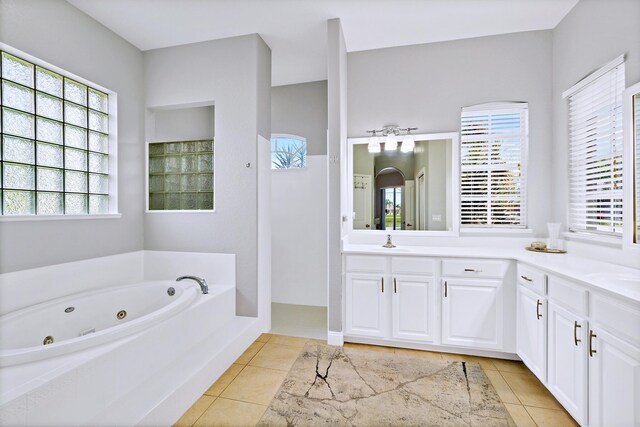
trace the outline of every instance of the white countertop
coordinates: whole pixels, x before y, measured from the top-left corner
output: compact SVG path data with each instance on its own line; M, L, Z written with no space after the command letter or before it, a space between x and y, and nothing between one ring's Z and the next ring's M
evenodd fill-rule
M555 254L537 253L528 251L523 248L465 247L413 246L401 246L394 248L385 248L380 245L345 244L342 251L345 255L354 254L408 256L458 257L509 259L528 264L550 273L563 276L567 278L581 282L586 286L625 297L640 304L640 270L568 254Z

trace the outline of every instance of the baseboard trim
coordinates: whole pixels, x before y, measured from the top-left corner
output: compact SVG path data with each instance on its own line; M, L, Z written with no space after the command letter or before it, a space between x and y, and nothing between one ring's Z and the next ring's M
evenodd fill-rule
M434 352L458 354L502 359L513 360L520 360L520 358L514 353L500 351L479 349L449 346L437 344L418 343L405 341L353 336L345 336L343 341L353 343L392 347L431 351Z
M329 345L338 346L343 346L344 342L344 337L342 332L327 331L327 342Z

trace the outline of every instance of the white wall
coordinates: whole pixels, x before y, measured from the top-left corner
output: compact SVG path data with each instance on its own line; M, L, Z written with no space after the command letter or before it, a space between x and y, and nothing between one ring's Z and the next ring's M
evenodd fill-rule
M163 110L162 109L153 111L149 118L151 126L150 125L146 136L148 141L157 142L185 141L196 140L213 139L215 134L214 117L214 106L204 106L202 107L183 108Z
M625 78L627 87L640 81L640 0L611 0L607 1L581 0L553 31L553 91L552 95L553 143L550 155L551 170L554 184L552 194L553 220L567 225L568 195L568 122L567 100L563 100L561 94L584 77L621 54L625 54ZM586 243L570 243L569 249L573 252L593 256L594 251L600 259L616 263L640 268L640 257L637 252L623 251L619 245L612 247Z
M418 127L416 133L459 132L461 107L493 101L527 101L529 105L530 128L529 132L528 203L529 225L537 235L545 235L551 211L549 200L552 184L549 174L549 153L552 147L551 134L551 75L552 31L535 31L469 39L348 53L348 137L364 137L367 130L390 124Z
M8 272L143 249L144 152L143 103L143 70L142 53L126 41L66 2L37 0L30 1L4 0L0 2L0 41L33 56L116 92L118 96L118 186L120 219L97 219L0 222L0 272Z
M232 253L236 254L237 270L237 314L256 316L258 311L258 217L258 163L257 136L270 137L270 50L258 35L244 36L147 51L144 56L146 106L149 110L215 105L215 149L214 164L215 184L214 193L215 213L150 213L145 216L145 248L155 250ZM146 130L150 131L151 119Z
M271 91L271 130L273 134L291 134L305 137L307 141L307 153L311 155L327 154L327 146L326 136L327 128L327 81L318 81L306 83L273 87Z
M309 155L307 159L307 168L298 170L275 170L271 171L272 183L272 302L320 306L327 306L327 227L326 216L327 178L326 155Z
M271 129L274 134L293 134L307 138L307 165L306 169L277 170L269 171L272 182L271 204L272 290L272 301L282 303L321 306L327 306L327 164L326 147L327 111L327 81L273 87L271 102L272 120Z

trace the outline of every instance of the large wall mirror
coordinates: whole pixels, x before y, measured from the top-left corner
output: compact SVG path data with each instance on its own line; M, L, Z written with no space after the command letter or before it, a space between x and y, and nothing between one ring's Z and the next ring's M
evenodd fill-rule
M380 152L369 152L368 146L369 138L349 138L348 182L351 217L350 221L351 229L355 231L361 230L385 232L406 231L425 231L449 234L458 232L458 202L459 140L458 133L414 134L415 146L412 150L403 150L401 145L389 151L383 144Z
M626 89L624 93L625 153L625 159L624 163L625 171L625 202L624 227L625 241L631 245L640 245L640 82Z

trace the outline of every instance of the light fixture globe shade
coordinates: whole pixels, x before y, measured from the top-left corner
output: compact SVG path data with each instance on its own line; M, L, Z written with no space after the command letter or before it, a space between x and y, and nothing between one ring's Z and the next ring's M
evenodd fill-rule
M398 145L397 137L393 133L389 133L386 138L385 141L385 151L392 151L397 149Z
M405 135L402 142L401 151L405 153L407 153L413 151L415 147L415 143L414 139L412 135Z
M381 150L379 139L377 136L372 136L369 141L368 146L368 152L371 153L379 153Z

